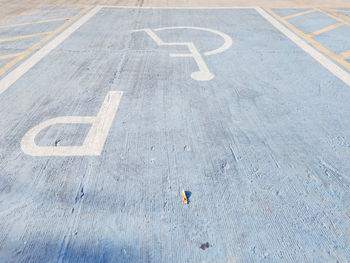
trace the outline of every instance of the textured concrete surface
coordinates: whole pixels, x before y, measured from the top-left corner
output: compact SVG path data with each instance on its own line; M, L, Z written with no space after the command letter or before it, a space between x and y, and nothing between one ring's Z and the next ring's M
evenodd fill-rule
M68 37L0 95L0 262L350 262L350 118L350 88L276 29L254 9L147 9L104 8ZM101 154L96 156L30 156L22 151L21 140L31 128L49 119L64 116L97 116L109 91L124 91ZM59 147L83 145L90 128L89 124L61 124L50 126L37 134L34 142L39 146ZM55 30L61 24L57 21L23 26L15 30L0 28L0 39ZM8 25L50 19L55 7L42 7L5 23ZM341 31L330 31L334 35L322 39L331 51L340 53L350 49L349 38ZM1 55L21 52L33 43L28 39L0 42ZM223 45L224 39L211 31L196 30L194 26L222 32L232 39L232 44L220 53L205 55ZM196 81L191 74L199 70L203 62L214 76L210 81ZM198 62L192 57L169 55L189 53L190 45L166 45L165 43L193 43L204 61ZM319 29L305 17L295 25L311 31ZM164 42L161 46L147 31L132 32L139 29L150 29ZM272 10L285 17L303 10ZM182 189L188 191L190 204L183 204L181 194ZM156 29L177 26L193 27L164 30ZM332 38L336 36L338 46L333 48ZM10 74L12 68L0 77L0 81Z
M169 0L165 1L155 0L38 0L34 1L30 0L0 0L0 22L5 21L24 12L28 12L34 8L41 6L55 5L57 6L80 5L101 5L124 6L130 6L163 7L247 7L256 6L279 7L290 8L295 7L299 8L306 7L339 7L341 8L350 7L350 2L343 0L196 0L192 1L184 0Z

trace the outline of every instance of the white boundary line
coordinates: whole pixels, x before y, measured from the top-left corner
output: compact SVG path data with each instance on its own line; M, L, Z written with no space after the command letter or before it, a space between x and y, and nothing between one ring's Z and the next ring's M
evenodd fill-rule
M24 62L2 79L0 81L0 95L5 91L16 81L43 58L60 44L81 26L85 23L99 11L103 8L123 8L146 9L254 9L276 28L326 68L337 77L350 86L350 74L341 68L315 49L309 45L299 37L285 27L260 7L186 7L148 7L116 6L100 5L95 7L50 42L30 57Z
M19 66L7 75L2 79L0 81L0 95L5 91L15 82L23 75L34 66L43 58L59 45L74 32L96 14L102 7L96 6L60 34L54 39L40 49L34 54L25 61Z
M256 11L275 27L277 29L281 32L312 57L337 77L349 86L350 86L350 73L344 70L329 59L324 55L312 47L299 37L291 31L285 27L279 22L269 14L261 8L257 6Z
M258 7L256 6L250 6L236 7L238 6L232 7L160 7L154 6L156 7L140 6L119 6L103 5L99 5L100 7L107 8L120 8L129 9L127 8L134 9L200 9L198 10L205 9L254 9Z
M171 7L151 6L123 6L103 5L98 5L101 7L106 8L110 8L139 9L200 9L198 10L205 9L255 9L260 7L258 6L235 6L219 7L211 6L213 7L207 6L197 7L193 6L185 7ZM315 6L305 6L291 7L285 8L287 7L280 7L276 6L278 7L272 7L274 8L289 9L287 8L298 9L306 9L315 8ZM349 9L350 7L338 7L338 9ZM323 7L321 6L317 6L321 8ZM328 7L330 6L326 6L324 7ZM331 8L334 9L336 8Z

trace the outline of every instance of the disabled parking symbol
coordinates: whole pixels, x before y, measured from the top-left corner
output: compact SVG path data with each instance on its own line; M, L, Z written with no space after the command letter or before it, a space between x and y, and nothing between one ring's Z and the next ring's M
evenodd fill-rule
M109 91L106 96L104 101L97 116L65 116L53 118L45 121L31 128L23 137L21 143L22 150L25 154L33 156L97 156L101 154L115 115L118 109L123 92L121 91ZM150 28L134 30L132 32L145 32L160 46L186 46L190 53L170 53L169 57L190 57L194 59L199 69L191 74L191 78L198 81L208 81L214 78L214 74L209 69L203 57L218 54L223 52L232 46L232 39L227 35L221 32L211 29L199 27L164 27L151 30ZM90 129L82 145L68 146L40 146L36 144L35 139L38 134L47 128L57 124L91 124ZM215 49L201 53L197 48L193 42L165 42L158 36L156 32L166 30L176 30L179 29L187 29L205 31L218 35L224 40L222 45Z
M200 27L184 26L178 26L174 27L164 27L153 29L147 28L134 30L131 32L144 32L148 34L159 46L187 46L189 53L170 53L169 56L172 57L192 57L195 61L199 69L191 74L191 78L198 81L208 81L214 78L214 74L209 70L203 56L208 56L218 54L223 52L230 48L232 44L232 39L226 34L219 31L207 28ZM221 37L225 41L222 45L216 49L208 51L206 51L201 54L193 42L165 42L158 36L156 32L167 30L177 30L180 29L187 29L204 31L212 33Z

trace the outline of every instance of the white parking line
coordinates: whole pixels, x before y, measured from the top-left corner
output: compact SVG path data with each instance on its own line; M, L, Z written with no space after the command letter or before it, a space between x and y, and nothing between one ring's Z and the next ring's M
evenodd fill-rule
M54 49L60 44L81 26L85 23L97 13L102 7L97 6L92 9L86 14L73 24L64 31L53 40L39 50L14 70L2 79L0 81L0 95L5 91L15 82L23 75Z
M302 49L316 60L323 66L327 69L337 77L349 86L350 86L350 74L346 71L333 62L324 55L309 45L299 37L291 31L285 27L274 18L261 8L257 6L256 11L262 16L276 28L291 40Z
M245 6L239 7L235 6L221 7L204 7L206 6L198 7L193 7L195 6L189 7L169 7L151 6L153 7L147 6L121 6L103 5L99 5L100 7L107 8L112 8L137 9L185 9L183 10L192 9L196 9L200 10L207 9L254 9L257 7L255 6Z

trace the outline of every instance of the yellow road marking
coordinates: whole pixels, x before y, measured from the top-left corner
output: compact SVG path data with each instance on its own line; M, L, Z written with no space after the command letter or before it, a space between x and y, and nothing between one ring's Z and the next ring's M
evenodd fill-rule
M287 16L281 18L284 19L288 19L303 15L315 12L316 10L314 9L310 9L312 10L309 10L302 12Z
M344 22L347 23L349 25L350 25L350 21L350 17L349 17L345 15L343 15L337 12L327 8L327 10L325 7L325 11L326 9L329 13L333 14L333 17L337 17L338 19L343 21L346 20L344 21L349 21L349 22Z
M25 15L34 15L41 14L54 13L67 11L72 10L84 8L85 7L80 7L76 6L78 7L70 7L57 9L51 10L32 10L35 11L27 14Z
M312 37L326 32L334 29L340 26L343 26L344 24L345 23L341 22L340 23L329 26L316 31L308 34L309 37Z
M21 53L15 53L6 55L0 56L0 60L3 59L5 59L19 56L24 52L19 52Z
M4 67L0 68L0 75L4 74L4 73L10 69L20 61L40 46L49 40L69 25L74 21L87 12L92 7L87 7L78 14L73 17L68 21L66 22L44 38L28 49L20 54L20 55L5 65Z
M255 10L264 18L275 28L285 36L299 47L306 53L312 57L316 61L331 73L335 76L341 80L350 87L350 72L348 72L342 68L325 55L320 52L310 45L294 32L288 28L271 14L265 10L259 7L256 7Z
M347 51L346 51L340 54L339 55L340 58L344 59L348 57L350 57L350 50L349 50Z
M345 24L350 25L350 17L348 22L347 20L348 20L346 16L345 15L346 19L345 19L341 17L342 15L332 11L328 11L328 12L322 9L318 9L318 11L332 18L344 23ZM338 16L333 14L332 13L338 14Z
M350 10L345 10L337 9L331 8L333 9L327 9L329 10L333 10L331 11L346 13L350 13Z
M8 28L20 26L30 25L35 24L46 23L60 21L65 20L69 20L72 18L70 17L63 17L65 18L60 18L52 19L37 21L30 22L17 24L4 25L0 26L0 28Z
M31 12L38 7L36 6L38 5L34 5L33 7L27 10L25 10L23 11L18 14L17 15L16 17L23 16L21 15L25 15L30 12ZM3 21L0 20L2 24L8 22L15 17L8 17L10 18L8 18Z
M24 35L8 38L0 39L0 42L12 41L20 39L28 38L44 35L50 34L54 31L48 31L50 32L35 33L37 34Z
M350 70L350 64L345 61L339 56L335 54L310 37L309 35L304 33L285 20L279 16L269 8L265 8L265 10L282 23L297 34L303 38L312 45L319 50L337 62L348 70Z

